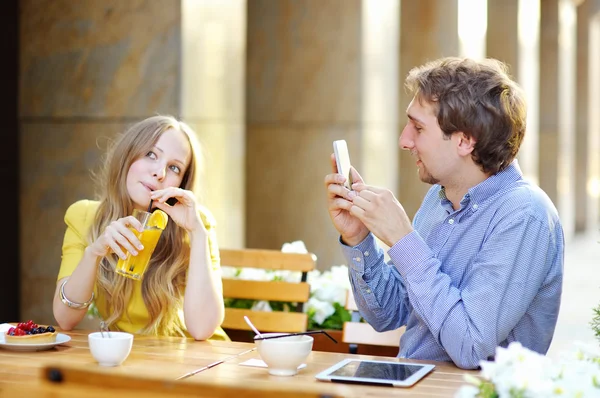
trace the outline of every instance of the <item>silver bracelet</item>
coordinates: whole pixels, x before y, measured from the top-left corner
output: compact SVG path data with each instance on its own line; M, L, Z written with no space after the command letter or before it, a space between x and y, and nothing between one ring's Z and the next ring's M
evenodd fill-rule
M77 309L85 309L89 307L93 301L94 299L94 293L92 290L92 295L90 299L84 303L80 303L74 302L68 299L65 295L64 291L64 287L68 280L68 277L62 284L60 288L60 293L59 295L62 302L70 308Z

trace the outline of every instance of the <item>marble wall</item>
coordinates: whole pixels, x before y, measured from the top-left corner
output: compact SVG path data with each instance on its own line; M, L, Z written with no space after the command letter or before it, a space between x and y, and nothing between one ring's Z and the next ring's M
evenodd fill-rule
M280 248L283 243L301 239L317 257L320 270L344 262L327 212L323 177L331 171L332 140L347 139L353 164L369 182L393 190L411 217L418 207L428 186L418 180L413 158L396 147L410 99L403 86L405 76L412 67L441 56L459 55L458 18L459 0L379 1L349 0L141 0L90 2L63 0L21 0L20 5L19 109L20 235L22 317L52 323L51 301L59 265L66 207L78 199L94 197L95 188L89 173L99 166L108 140L134 122L158 112L183 117L198 133L206 151L204 201L217 217L221 247ZM574 103L576 83L587 87L585 79L574 81L575 28L558 13L577 11L568 0L543 0L540 44L540 110L532 109L541 134L530 143L527 168L554 199L569 230L575 229L574 194L578 199L577 223L598 218L598 157L591 156L600 143L597 112L577 113L578 129L569 129L575 122ZM488 51L521 65L513 71L519 79L532 80L522 73L524 62L538 64L527 56L533 47L524 47L518 34L505 38L488 38ZM589 86L598 87L598 20L595 16L589 32ZM574 135L587 128L588 138L578 137L578 152L587 144L586 178L573 179L585 167L573 161ZM520 29L517 2L511 1L507 17L511 31ZM499 37L507 27L493 19L488 33ZM591 16L600 13L600 0L585 0ZM589 110L599 103L597 91L589 87ZM489 0L491 13L504 2ZM587 211L580 209L586 191Z
M52 323L52 299L61 258L61 246L65 227L63 216L68 206L78 199L94 197L95 188L89 174L99 165L108 140L124 130L128 124L156 113L177 115L179 111L180 11L179 1L134 0L125 2L114 0L99 2L75 2L68 0L25 0L20 2L20 65L19 88L20 160L20 199L21 309L22 318Z
M204 149L204 170L202 184L202 202L211 210L217 221L217 233L220 246L230 248L243 248L245 244L245 162L246 156L244 91L246 43L246 0L182 0L181 47L181 117L193 127Z
M410 69L431 60L446 56L459 56L458 17L458 0L423 0L418 2L414 1L401 1L400 42L400 63L399 72L400 76L399 85L400 98L398 112L405 121L406 110L412 98L404 87L404 80ZM399 190L398 197L409 217L413 217L430 185L421 182L418 176L415 159L409 152L401 150L399 156Z
M246 240L248 247L280 248L283 243L298 240L303 240L309 249L317 254L319 267L325 268L341 261L341 254L336 242L338 236L329 219L325 202L324 176L332 171L329 155L333 152L332 142L337 139L347 140L352 162L359 170L362 163L360 150L361 102L361 0L302 1L282 0L274 2L269 0L248 1L247 32L246 126Z

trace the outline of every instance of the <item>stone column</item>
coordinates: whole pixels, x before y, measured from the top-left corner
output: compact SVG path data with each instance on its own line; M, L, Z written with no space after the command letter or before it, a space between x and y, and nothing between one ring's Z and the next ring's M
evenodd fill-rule
M528 106L527 132L518 155L519 164L526 178L538 183L538 148L539 134L538 129L539 81L539 0L488 0L487 56L501 60L509 66L509 72L524 90L527 98Z
M397 107L397 62L398 0L387 0L374 3L358 0L278 0L253 0L248 3L248 26L246 114L247 121L246 240L248 247L279 249L286 241L303 240L310 251L318 255L318 268L325 269L344 261L337 243L338 233L331 224L326 207L326 194L323 182L325 175L331 173L330 157L333 140L346 139L352 163L368 182L394 189L396 168L397 123L395 114Z
M589 155L588 151L590 138L589 123L589 86L590 82L589 73L589 48L590 2L584 0L577 8L577 60L576 87L577 91L575 109L576 113L575 146L575 178L574 182L575 194L575 232L581 232L586 230L589 223L588 192L587 187L590 173L589 166Z
M61 256L61 248L66 227L63 218L67 207L78 199L94 198L95 188L89 172L98 169L108 141L132 123L155 113L179 115L181 18L179 1L132 1L108 0L101 2L75 2L68 0L25 0L20 2L20 47L19 104L20 144L20 193L21 319L32 319L40 323L53 323L52 303Z
M575 135L573 128L575 124L574 113L575 100L574 96L575 78L575 10L571 0L543 0L541 4L540 67L540 120L539 167L540 185L553 201L559 212L567 240L574 233L574 160L573 158Z
M202 201L216 217L219 246L226 248L242 248L245 244L245 167L244 82L246 35L246 0L182 0L182 25L181 94L181 118L189 123L197 133L205 151Z
M421 1L401 1L400 44L400 59L399 80L400 104L399 108L400 122L400 133L406 122L406 110L412 98L406 91L404 87L404 79L411 68L418 66L430 60L445 56L457 56L459 52L459 44L457 24L458 18L458 0L423 0ZM417 174L417 170L414 158L406 151L400 150L399 160L400 164L399 186L397 196L411 219L414 215L430 185L421 182Z
M398 193L398 159L399 119L403 122L404 116L398 113L399 92L395 89L398 85L400 17L400 0L380 0L376 2L366 0L362 2L362 34L361 43L362 47L361 100L362 131L360 144L362 161L360 173L368 184L389 189L394 193ZM384 250L388 247L383 242L378 241Z
M509 65L513 77L518 81L519 79L519 72L518 68L520 56L519 39L519 0L488 0L487 33L486 47L488 56L504 62Z
M12 193L4 195L0 202L0 207L5 210L3 220L4 224L11 226L11 232L7 238L3 238L2 245L3 260L6 265L3 269L2 279L0 281L0 319L7 320L15 320L20 319L20 270L18 266L20 262L19 243L19 216L20 202L14 199L19 188L19 164L18 153L20 133L18 119L18 80L19 72L18 68L19 50L19 1L10 1L3 4L3 14L5 21L0 27L0 34L3 38L0 44L1 51L4 56L5 62L3 73L3 89L0 93L3 106L0 111L4 122L1 134L3 150L5 155L0 158L0 179L6 192Z
M278 249L286 242L302 240L310 251L317 254L319 268L327 268L335 262L341 261L341 254L337 244L337 234L330 222L325 199L324 176L331 172L330 156L334 140L343 139L347 140L352 164L360 171L362 165L361 146L360 70L361 0L301 0L253 0L248 2L247 15L247 63L246 96L247 139L246 144L246 242L248 247Z
M589 138L588 145L588 173L589 171L588 190L589 228L596 229L595 234L600 223L600 112L596 111L600 108L600 0L595 0L595 4L591 3L596 8L590 9L589 28L589 79L590 87L588 91L589 98L588 125Z

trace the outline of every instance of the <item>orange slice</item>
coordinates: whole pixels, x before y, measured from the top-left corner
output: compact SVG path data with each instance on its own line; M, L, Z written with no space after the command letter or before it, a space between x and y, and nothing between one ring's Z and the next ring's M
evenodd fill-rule
M157 209L152 213L148 221L148 227L155 227L160 229L163 230L165 229L168 222L168 216L164 211Z

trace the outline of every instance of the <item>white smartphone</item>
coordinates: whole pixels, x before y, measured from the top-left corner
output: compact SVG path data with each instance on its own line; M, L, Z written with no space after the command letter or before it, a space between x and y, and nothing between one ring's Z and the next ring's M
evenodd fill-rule
M333 142L333 147L338 173L343 175L346 179L344 185L347 189L351 190L352 181L351 180L350 169L351 165L346 140L337 140Z

